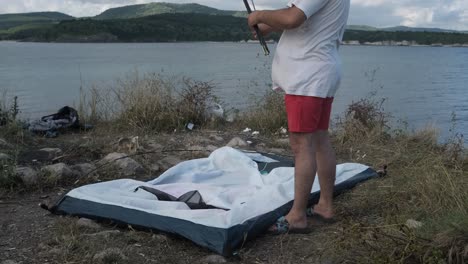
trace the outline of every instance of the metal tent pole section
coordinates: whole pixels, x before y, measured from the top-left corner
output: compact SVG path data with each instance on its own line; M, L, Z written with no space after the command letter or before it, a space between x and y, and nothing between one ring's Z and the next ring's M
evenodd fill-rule
M270 53L270 51L263 37L260 32L258 25L256 25L255 24L254 29L256 32L258 40L259 40L264 52L265 56L268 56ZM247 10L248 14L251 14L252 12L252 10L249 3L248 4L248 0L243 0L244 3Z

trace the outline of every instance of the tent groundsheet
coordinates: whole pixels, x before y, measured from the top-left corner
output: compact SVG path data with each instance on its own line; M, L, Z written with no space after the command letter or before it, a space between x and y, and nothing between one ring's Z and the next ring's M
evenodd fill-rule
M84 186L75 189L66 194L52 209L53 213L85 217L98 220L110 220L131 225L136 227L153 229L182 236L199 245L226 256L232 255L247 240L252 239L261 234L282 215L286 214L291 207L294 195L294 167L284 167L287 162L268 155L245 152L227 147L215 151L207 158L185 161L168 170L158 178L148 182L124 179ZM367 166L359 164L348 163L337 166L336 191L338 193L351 188L361 182L377 176L376 172ZM315 203L319 197L319 184L316 178L309 201ZM201 207L193 206L197 202Z

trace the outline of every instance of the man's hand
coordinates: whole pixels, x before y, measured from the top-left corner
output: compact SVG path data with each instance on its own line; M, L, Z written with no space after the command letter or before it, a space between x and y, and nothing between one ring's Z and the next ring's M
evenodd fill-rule
M267 36L275 30L271 27L265 24L258 24L259 32L262 36L266 37ZM256 32L252 27L251 29L252 33L255 39L258 39L258 37Z
M307 18L304 12L300 9L295 6L288 8L279 10L269 11L256 11L251 13L248 18L248 24L251 29L254 25L265 24L271 27L276 31L280 31L292 29L296 28L300 26L305 22Z
M252 28L260 23L260 19L261 11L253 11L248 17L248 24L250 28Z

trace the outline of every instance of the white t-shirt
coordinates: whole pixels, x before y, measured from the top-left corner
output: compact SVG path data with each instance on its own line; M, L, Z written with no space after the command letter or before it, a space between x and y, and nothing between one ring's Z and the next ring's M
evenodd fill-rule
M342 72L338 49L343 37L347 22L350 6L350 0L291 0L288 5L295 6L303 11L308 19L298 28L284 31L277 47L275 56L273 62L272 71L273 89L282 89L288 94L320 97L325 98L334 96L340 84Z

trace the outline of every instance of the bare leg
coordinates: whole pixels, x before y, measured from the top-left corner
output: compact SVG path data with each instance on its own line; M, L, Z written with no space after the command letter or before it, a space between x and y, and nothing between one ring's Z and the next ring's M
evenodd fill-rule
M291 133L290 138L292 149L295 155L295 182L294 187L295 189L293 206L286 218L292 228L303 228L307 227L306 210L313 183L315 178L317 168L316 161L316 133Z
M334 216L333 201L333 195L334 187L336 176L336 158L334 149L332 147L329 136L328 131L317 131L317 150L316 155L318 175L320 186L321 193L319 203L314 207L314 211L319 214L326 218L331 218Z

